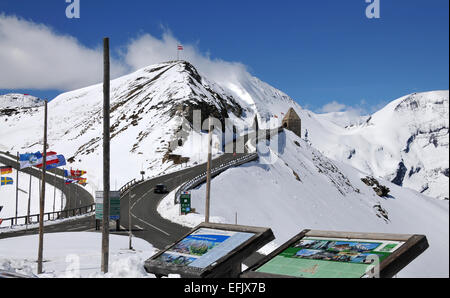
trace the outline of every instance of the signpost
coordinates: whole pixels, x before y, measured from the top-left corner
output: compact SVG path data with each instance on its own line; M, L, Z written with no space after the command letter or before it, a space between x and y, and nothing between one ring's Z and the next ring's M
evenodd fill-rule
M180 196L180 210L181 215L185 215L189 214L192 210L191 203L191 193L189 192L182 192Z
M110 220L120 220L120 192L118 191L110 191ZM96 207L96 220L103 220L103 203L104 205L103 196L103 191L97 191L96 194L96 201L95 199Z
M428 243L426 237L422 235L406 235L339 232L305 230L241 274L242 278L353 278L374 277L389 278L393 277L428 248Z
M144 266L147 272L154 274L158 277L167 276L170 274L178 274L183 278L237 278L241 272L242 262L252 254L275 238L270 228L265 228L231 225L207 223L202 223L175 243L165 250L161 251L145 262Z

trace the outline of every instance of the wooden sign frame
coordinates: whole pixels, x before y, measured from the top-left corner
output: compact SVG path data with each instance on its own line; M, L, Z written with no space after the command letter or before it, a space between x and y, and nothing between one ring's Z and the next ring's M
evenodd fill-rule
M252 266L240 275L241 278L296 278L293 276L282 275L260 272L256 271L284 251L302 239L308 237L332 238L354 240L353 239L375 241L394 241L403 242L403 244L379 264L377 268L373 268L371 273L375 276L377 269L380 278L392 278L399 272L425 251L429 246L426 236L422 235L391 234L377 233L364 233L342 232L311 230L306 229L287 242Z
M161 251L146 261L144 267L148 273L154 274L158 277L167 276L170 274L178 274L182 278L237 278L242 271L241 268L243 261L262 247L275 239L272 230L268 228L255 227L235 225L208 223L202 223L186 234L173 244L168 246L166 249ZM250 233L254 234L252 237L244 241L238 246L219 259L215 261L205 268L198 268L182 265L166 264L158 258L165 254L186 238L200 229L211 229L220 231Z

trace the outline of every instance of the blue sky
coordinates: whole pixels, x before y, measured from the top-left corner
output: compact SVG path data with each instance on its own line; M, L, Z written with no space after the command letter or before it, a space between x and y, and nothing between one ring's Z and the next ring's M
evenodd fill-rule
M103 36L110 36L113 55L118 64L125 63L124 53L132 42L147 34L160 39L167 33L186 45L191 45L201 55L230 62L241 62L251 74L285 92L304 106L318 112L327 104L336 103L337 108L345 109L351 107L371 112L392 100L412 92L448 89L449 75L449 0L380 0L382 16L378 19L367 19L365 12L368 5L365 0L277 1L253 0L241 1L229 0L163 1L131 0L127 1L81 0L81 19L66 19L65 10L68 4L63 0L0 0L0 14L9 17L14 16L35 26L43 25L56 36L72 36L82 52L87 50L100 51ZM0 75L0 94L14 90L51 98L64 90L71 90L66 83L50 85L26 79L19 88L5 88ZM38 51L46 46L37 44L28 48ZM49 46L48 52L57 47Z

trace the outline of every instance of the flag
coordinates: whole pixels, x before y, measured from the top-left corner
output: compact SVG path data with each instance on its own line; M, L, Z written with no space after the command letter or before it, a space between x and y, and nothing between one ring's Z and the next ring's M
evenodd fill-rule
M65 182L66 185L69 185L77 182L77 180L71 179L66 179Z
M69 171L71 172L71 176L76 177L80 177L86 174L88 172L84 171L78 170L77 171L73 170Z
M34 166L39 165L37 164L42 163L42 154L39 152L35 152L37 153L31 153L21 154L19 157L20 169L28 168Z
M57 155L57 163L56 161L55 163L53 159L49 165L48 161L47 164L46 169L48 170L60 167L66 165L66 161L64 156L62 155ZM42 167L42 165L41 165L37 167Z
M178 45L178 49L179 51L184 50L183 46L182 45Z
M10 166L4 166L0 167L0 175L2 175L11 174L12 172L12 167Z
M84 186L87 184L87 179L85 178L81 179L77 182L77 183Z
M46 169L51 169L56 167L58 166L48 167L59 163L59 157L56 152L47 152L46 157ZM43 164L43 158L42 156L37 165L34 165L39 168L42 168ZM65 158L64 161L65 163Z
M1 177L1 186L9 185L13 185L13 179L9 177Z

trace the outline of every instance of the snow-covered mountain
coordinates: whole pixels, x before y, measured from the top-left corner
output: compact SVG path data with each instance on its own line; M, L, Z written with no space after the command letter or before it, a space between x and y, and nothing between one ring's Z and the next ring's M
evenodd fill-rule
M204 161L206 157L206 134L200 130L192 131L192 110L201 110L202 120L212 115L221 120L229 118L239 133L244 133L246 127L251 127L257 114L261 128L278 126L287 110L292 106L302 119L303 125L302 135L327 157L344 162L368 174L385 179L436 198L448 198L449 165L448 152L449 137L448 130L448 91L440 91L412 94L393 101L383 109L371 116L361 117L339 113L320 115L304 109L286 94L250 75L240 75L238 79L219 84L210 80L196 70L194 66L184 61L175 61L149 66L111 82L111 119L113 184L121 185L138 176L142 168L149 176L172 170L177 166L171 159L171 155L179 155L192 164ZM84 168L91 173L91 185L101 181L102 86L100 84L62 94L49 103L49 142L52 149L62 153L70 160L72 167ZM0 101L7 113L0 114L0 151L29 151L40 150L43 112L38 99L16 95L8 95ZM13 106L25 109L25 113L10 113ZM187 125L181 119L187 119ZM168 145L178 144L174 148Z
M9 117L10 116L14 115L19 118L21 114L30 115L39 110L37 108L44 106L44 101L36 97L30 95L22 94L11 93L11 94L0 95L0 117L3 116ZM5 119L6 122L8 118Z
M8 109L27 108L38 107L43 105L44 104L42 100L36 97L30 95L24 94L11 93L11 94L0 95L0 109Z
M410 94L393 101L385 107L368 118L363 123L346 126L340 125L339 121L331 121L325 117L306 111L300 111L306 124L304 125L308 132L308 137L312 144L328 157L347 163L366 173L389 180L398 185L410 188L432 197L443 199L449 199L449 90Z
M181 155L188 164L195 164L206 160L207 134L200 130L192 130L193 110L200 110L203 121L210 115L224 122L228 117L239 132L243 132L245 127L251 127L256 112L269 119L269 111L275 106L279 109L294 103L287 95L252 77L242 83L247 89L242 86L228 86L234 90L226 89L200 75L190 63L183 61L175 61L149 66L111 82L111 151L112 185L119 187L134 178L140 177L140 170L146 171L147 176L156 175L168 170L175 170L176 162L171 160L171 155ZM51 149L65 155L71 167L88 170L88 178L94 190L102 179L102 151L103 85L99 84L85 88L62 94L49 103L49 123L48 138ZM41 145L43 122L43 108L38 108L37 112L25 115L0 115L0 150L25 152L41 150ZM170 146L177 143L180 139L184 140L180 145ZM203 149L204 154L198 152ZM182 119L187 119L187 124Z

